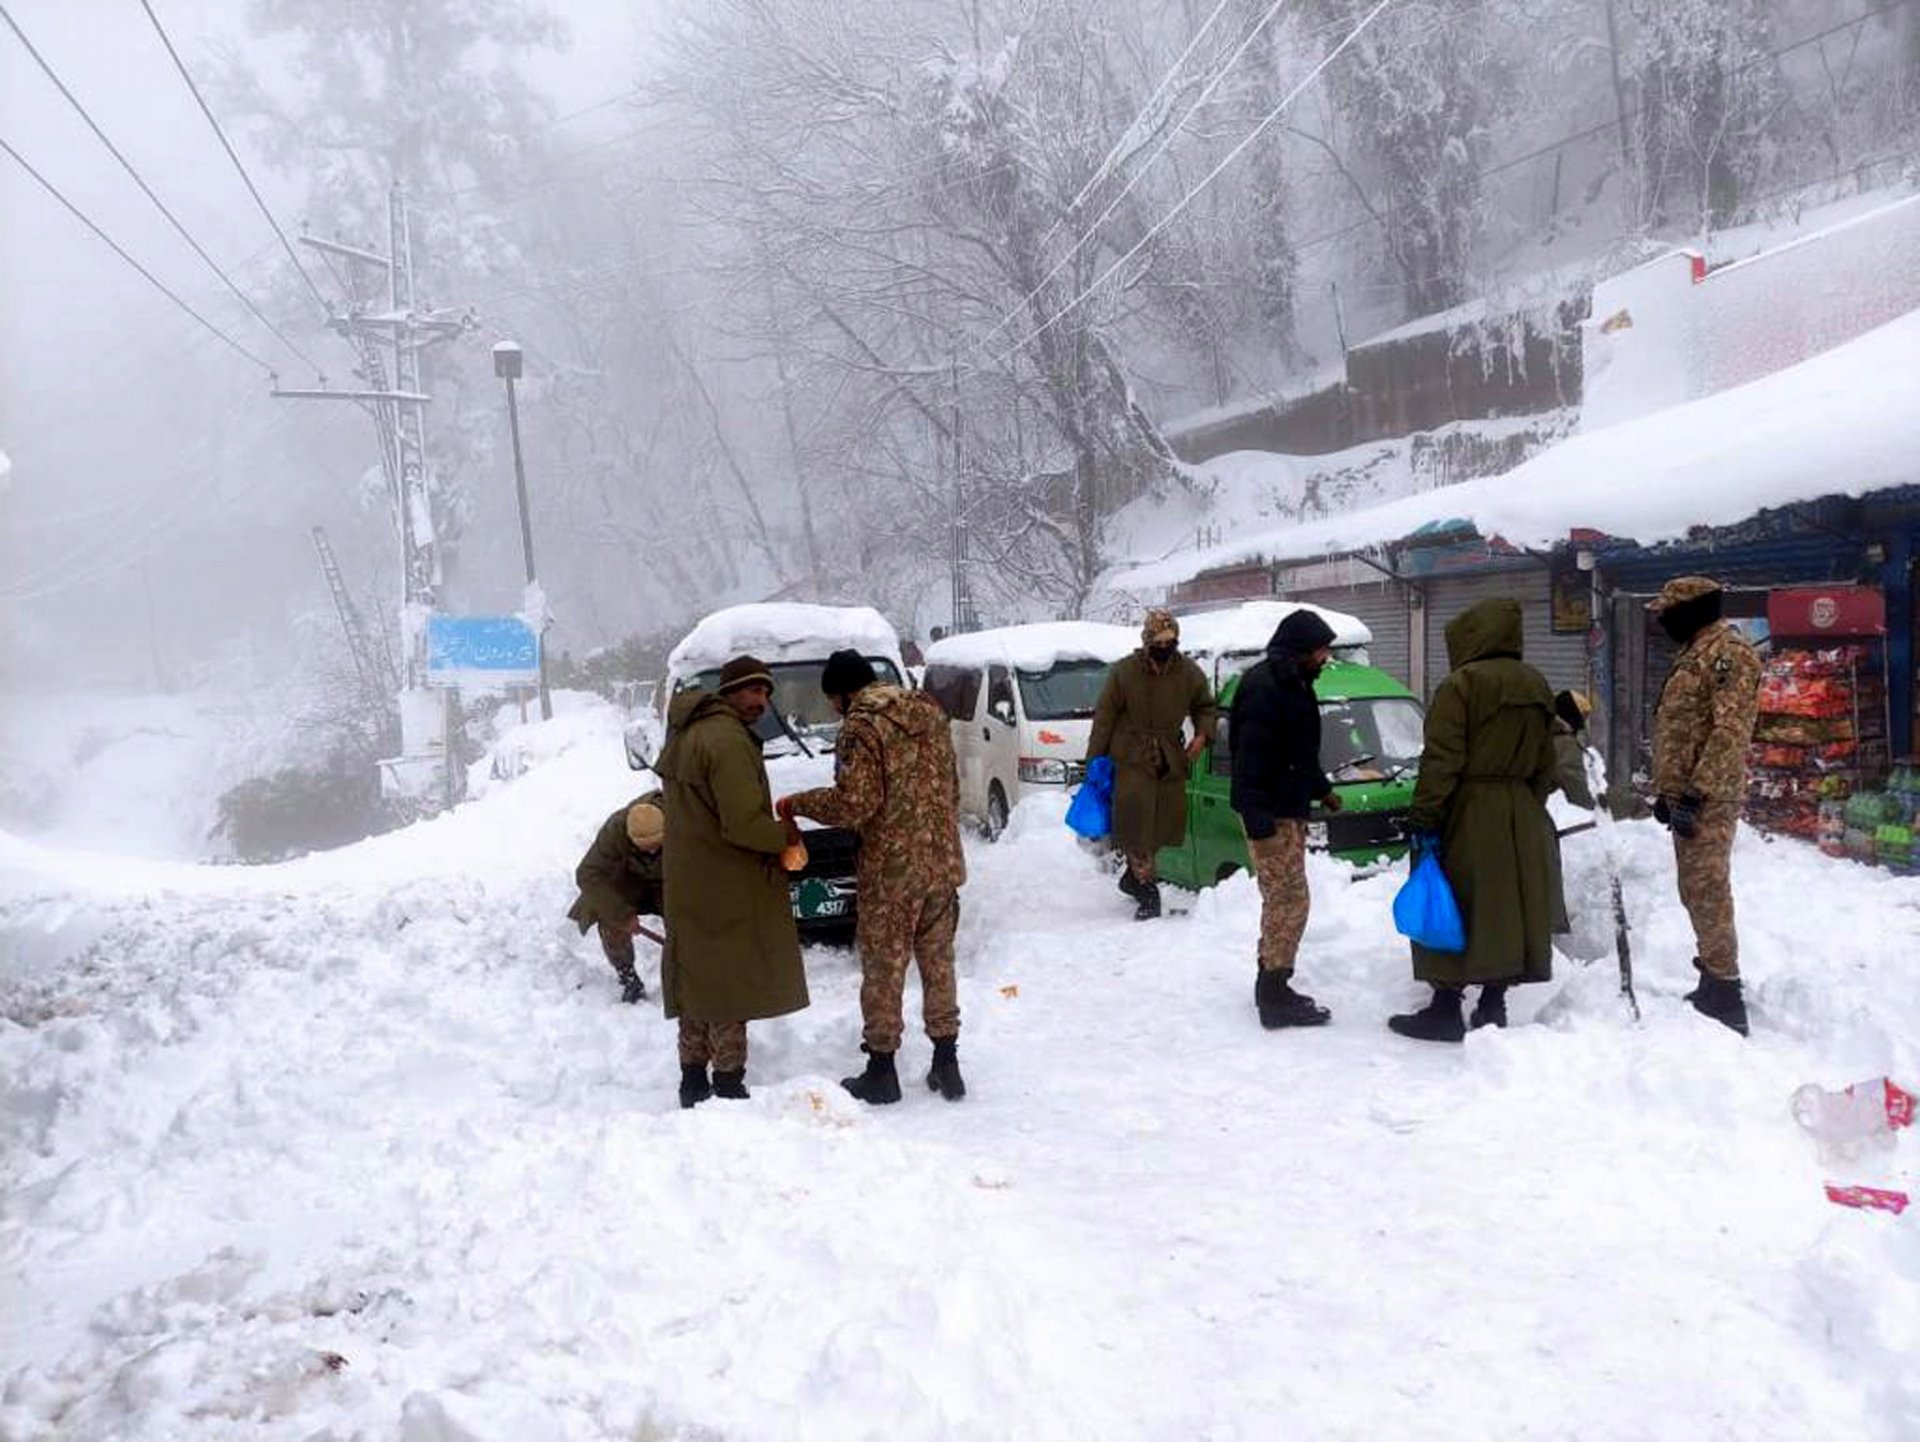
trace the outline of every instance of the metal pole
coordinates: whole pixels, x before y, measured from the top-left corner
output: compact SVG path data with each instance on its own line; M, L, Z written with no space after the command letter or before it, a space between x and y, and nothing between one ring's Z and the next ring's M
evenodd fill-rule
M526 579L530 589L537 580L527 490L517 411L517 393L514 377L505 377ZM538 650L540 708L542 720L552 720L552 709L547 677L544 638L542 634Z

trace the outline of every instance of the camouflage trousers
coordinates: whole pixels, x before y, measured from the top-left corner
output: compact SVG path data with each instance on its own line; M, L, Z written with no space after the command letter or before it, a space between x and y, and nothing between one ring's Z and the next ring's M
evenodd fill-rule
M619 978L624 982L630 977L637 975L635 946L632 933L624 926L616 926L600 921L597 925L598 936L606 958Z
M1281 819L1272 836L1248 842L1262 903L1258 962L1260 971L1291 975L1310 912L1310 894L1305 868L1307 825L1305 821Z
M1701 970L1718 979L1738 978L1738 946L1730 878L1730 855L1738 823L1739 803L1715 802L1704 805L1694 838L1674 837L1679 896L1693 926Z
M743 1021L731 1022L701 1022L682 1017L678 1023L678 1045L679 1059L682 1066L699 1066L711 1063L716 1072L744 1071L748 1053L747 1023Z
M932 1040L956 1038L960 1025L954 946L959 914L958 891L940 886L930 891L899 896L863 892L860 898L856 939L862 970L861 1001L864 1043L871 1052L897 1052L904 1032L903 995L908 964L917 962L920 976L925 1030Z

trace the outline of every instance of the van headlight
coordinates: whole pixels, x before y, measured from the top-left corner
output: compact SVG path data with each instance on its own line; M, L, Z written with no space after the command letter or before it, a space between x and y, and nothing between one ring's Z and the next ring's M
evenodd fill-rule
M1018 763L1018 776L1021 783L1064 785L1068 779L1068 763L1062 759L1022 757Z

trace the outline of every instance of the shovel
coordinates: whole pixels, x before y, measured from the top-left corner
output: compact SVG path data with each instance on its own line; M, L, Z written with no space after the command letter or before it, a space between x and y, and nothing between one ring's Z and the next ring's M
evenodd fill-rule
M1603 768L1597 755L1590 746L1582 744L1581 752L1589 789L1597 802L1592 824L1601 834L1606 862L1615 927L1615 942L1620 974L1620 992L1627 1002L1634 1020L1638 1022L1641 1016L1633 984L1629 923L1625 906L1621 879L1622 861L1616 824L1604 802L1605 790Z

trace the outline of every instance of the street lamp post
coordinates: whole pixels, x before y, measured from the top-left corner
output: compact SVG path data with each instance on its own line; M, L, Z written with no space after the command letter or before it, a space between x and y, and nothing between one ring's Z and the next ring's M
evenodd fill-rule
M512 341L501 341L493 347L495 375L504 380L506 386L526 580L530 597L535 592L536 572L527 493L518 419L516 381L522 375L522 350ZM537 622L541 630L538 649L540 711L543 720L551 720L552 710L547 681L544 635L545 616L543 604Z

